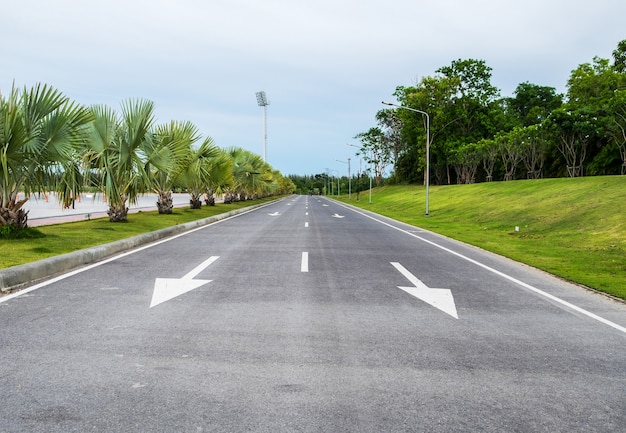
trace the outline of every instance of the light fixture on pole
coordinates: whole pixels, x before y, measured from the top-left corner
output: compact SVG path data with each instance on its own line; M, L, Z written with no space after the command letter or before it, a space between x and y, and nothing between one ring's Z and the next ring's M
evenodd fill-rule
M430 172L429 168L430 162L430 120L429 115L427 112L412 108L391 103L383 101L382 100L382 104L412 111L422 114L426 117L426 159L425 182L426 195L425 214L427 217L429 214L429 182Z
M264 137L263 158L263 162L267 162L266 158L267 146L267 107L269 104L269 102L264 91L259 91L261 92L256 92L256 96L257 100L259 106L263 107L264 113Z

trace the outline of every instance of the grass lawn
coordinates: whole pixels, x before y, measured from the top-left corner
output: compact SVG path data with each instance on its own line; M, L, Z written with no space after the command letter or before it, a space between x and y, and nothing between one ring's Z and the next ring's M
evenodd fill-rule
M425 190L423 186L387 186L374 189L370 205L368 191L362 192L358 203L354 193L350 200L346 194L340 200L393 218L485 249L541 269L568 280L626 299L626 176L595 177L530 180L430 187L429 202L429 216L425 216Z

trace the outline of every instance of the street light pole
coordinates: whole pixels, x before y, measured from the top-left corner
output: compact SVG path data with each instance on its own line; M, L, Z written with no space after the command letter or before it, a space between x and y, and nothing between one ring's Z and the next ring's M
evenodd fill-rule
M330 177L330 170L329 168L325 168L326 178L327 180L326 195L331 196L332 196L332 185ZM330 189L330 193L329 191Z
M349 186L349 200L351 200L351 177L350 166L350 162L351 158L348 158L347 165L348 163L348 168ZM337 162L346 163L345 161L337 160Z
M382 104L412 111L422 114L426 117L426 160L425 183L426 192L425 207L425 215L428 216L429 214L429 183L430 171L429 167L430 163L430 120L429 115L427 112L412 108L391 103L383 101Z
M373 203L372 202L372 158L370 158L369 180L369 204ZM356 146L351 144L347 144L348 146L355 147L361 149L359 146Z
M269 104L264 90L259 92L256 92L256 96L257 100L259 106L263 107L264 115L264 137L263 158L263 162L267 162L266 156L267 150L267 107Z
M340 183L339 185L340 180L340 176L339 171L333 169L329 169L330 171L328 172L332 173L336 173L337 175L337 181L338 189L337 196L341 195L340 194ZM334 187L334 182L333 185ZM332 189L331 190L332 192Z

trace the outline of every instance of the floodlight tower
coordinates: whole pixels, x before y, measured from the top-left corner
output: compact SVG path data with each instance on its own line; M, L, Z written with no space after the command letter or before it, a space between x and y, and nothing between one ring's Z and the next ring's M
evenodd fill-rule
M259 106L263 107L264 113L264 138L263 157L263 161L266 162L267 140L267 107L269 104L269 102L264 91L259 91L261 92L256 92L256 96L257 100Z

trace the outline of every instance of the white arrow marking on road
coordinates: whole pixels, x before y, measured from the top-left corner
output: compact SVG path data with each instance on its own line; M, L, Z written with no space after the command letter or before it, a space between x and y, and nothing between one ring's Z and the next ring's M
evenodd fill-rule
M323 207L327 207L330 205L326 204L322 204Z
M332 216L332 217L337 218L343 218L345 217L340 215L336 213L333 215Z
M411 282L415 287L397 287L438 309L458 319L457 312L452 294L449 289L430 288L427 286L399 263L395 262L390 263Z
M194 280L193 278L212 263L220 257L218 256L212 256L206 260L191 271L179 279L165 278L156 278L150 308L188 292L212 281L213 280Z
M267 215L271 216L278 216L281 214L278 212L275 212Z

